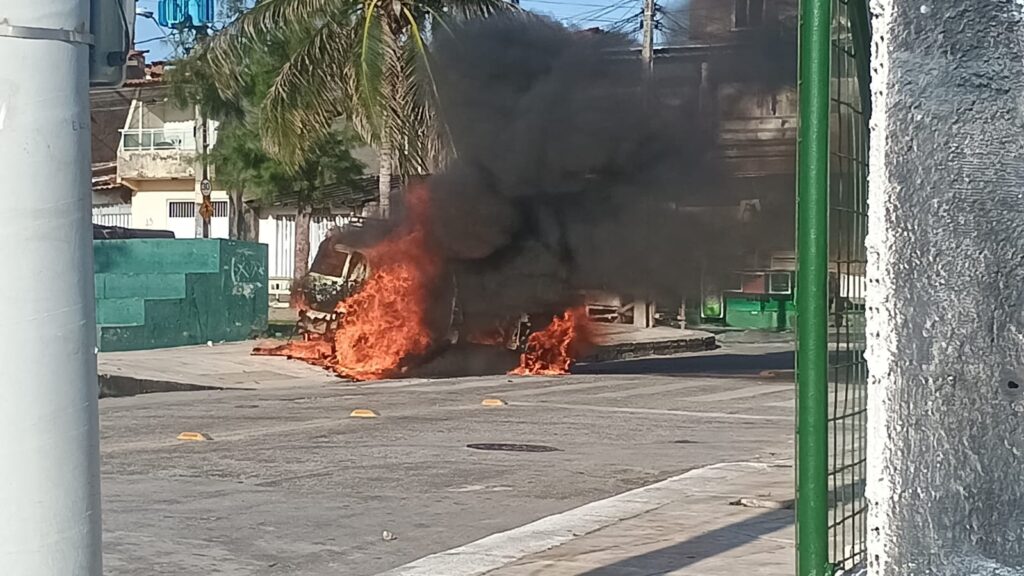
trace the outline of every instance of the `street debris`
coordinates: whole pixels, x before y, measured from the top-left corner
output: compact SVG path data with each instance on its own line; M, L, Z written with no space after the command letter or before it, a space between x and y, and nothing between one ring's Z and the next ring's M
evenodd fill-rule
M773 500L743 497L728 503L733 506L739 506L751 508L770 509L778 510L787 509L792 509L794 506L794 499L784 500Z

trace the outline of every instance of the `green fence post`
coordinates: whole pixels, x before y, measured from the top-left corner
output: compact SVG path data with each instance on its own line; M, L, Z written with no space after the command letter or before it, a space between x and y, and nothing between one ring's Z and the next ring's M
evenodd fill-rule
M802 0L800 4L799 62L799 88L800 120L798 145L797 226L798 275L795 287L798 314L797 379L798 396L797 411L797 572L799 576L828 576L831 572L828 555L827 420L827 397L828 323L827 319L829 141L831 0Z

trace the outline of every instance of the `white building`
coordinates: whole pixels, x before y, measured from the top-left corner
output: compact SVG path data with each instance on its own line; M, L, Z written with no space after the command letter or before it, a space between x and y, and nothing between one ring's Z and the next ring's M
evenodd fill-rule
M165 97L154 101L138 99L132 101L123 127L117 151L117 182L131 189L130 215L132 228L171 230L177 238L196 238L197 178L201 178L196 116L193 108L184 109L173 104ZM224 190L214 189L211 196L214 208L210 232L212 237L228 238L228 197ZM215 144L217 123L207 120L210 147Z
M169 98L167 87L161 80L162 68L156 64L146 67L146 78L129 79L120 89L97 90L92 93L93 129L93 223L143 229L168 230L177 238L196 238L197 183L201 173L196 115L194 108L177 106ZM245 202L257 217L255 239L269 246L269 273L275 285L287 287L294 270L295 204L283 196L272 207ZM323 191L324 205L315 208L310 228L311 260L320 241L331 227L343 223L348 216L376 197L377 181L369 176L357 190L341 187ZM214 168L210 167L214 213L211 222L211 237L229 238L229 199L225 190L218 188ZM216 142L217 122L208 120L208 140L211 150ZM373 158L362 158L372 171Z

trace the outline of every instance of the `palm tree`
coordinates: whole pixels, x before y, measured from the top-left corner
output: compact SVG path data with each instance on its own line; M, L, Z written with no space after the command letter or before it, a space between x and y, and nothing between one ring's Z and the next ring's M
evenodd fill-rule
M251 51L237 73L242 80L230 100L223 99L212 71L191 58L178 63L169 73L170 96L183 108L194 105L201 107L206 115L220 121L217 141L209 157L216 169L215 180L227 189L234 208L232 217L238 220L244 194L270 204L285 197L296 202L294 281L303 278L308 271L310 247L310 223L313 209L323 201L321 191L326 186L361 187L360 176L365 168L350 152L356 142L349 130L333 129L310 137L301 156L292 158L290 165L267 153L261 144L258 129L260 122L259 105L265 101L279 70L288 60L292 38L276 38Z
M276 38L297 38L287 60L278 70L260 110L260 136L267 150L286 164L297 169L318 138L328 133L339 118L347 122L379 155L380 214L386 217L390 211L390 194L393 174L427 174L445 159L450 147L436 116L436 96L427 55L429 35L444 30L450 20L485 16L514 7L518 0L308 0L263 0L189 56L212 73L218 89L226 99L238 98L244 86L244 63L251 50Z

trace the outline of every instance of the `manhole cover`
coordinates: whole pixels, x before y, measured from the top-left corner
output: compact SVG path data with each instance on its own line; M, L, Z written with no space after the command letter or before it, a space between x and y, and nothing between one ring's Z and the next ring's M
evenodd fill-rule
M468 444L467 448L478 450L497 451L526 452L550 452L559 451L559 449L554 447L542 445L521 444L499 443L476 443L474 444Z

